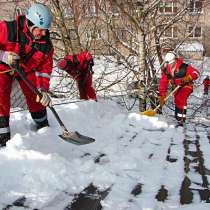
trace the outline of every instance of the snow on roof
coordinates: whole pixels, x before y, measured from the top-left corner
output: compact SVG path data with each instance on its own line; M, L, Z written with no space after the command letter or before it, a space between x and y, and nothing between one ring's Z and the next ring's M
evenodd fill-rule
M181 44L178 48L179 51L192 52L199 52L197 51L201 52L204 51L203 44L198 42L193 42L189 43L185 43Z

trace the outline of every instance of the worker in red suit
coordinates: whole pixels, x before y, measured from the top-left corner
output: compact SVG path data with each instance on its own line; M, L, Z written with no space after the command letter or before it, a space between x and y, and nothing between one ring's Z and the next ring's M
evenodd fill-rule
M84 99L87 100L91 99L97 101L96 93L94 88L92 84L92 76L93 72L92 68L94 64L93 59L91 53L87 50L86 50L76 55L68 55L64 58L60 59L57 63L57 67L62 70L64 70L77 82L78 90L79 88L80 99Z
M208 95L209 87L210 89L210 81L209 76L205 76L207 77L203 80L204 90L204 95Z
M49 84L53 61L52 57L53 55L53 47L50 39L48 30L51 24L52 18L50 10L44 4L33 4L29 9L27 15L17 16L16 20L10 21L1 21L0 24L0 147L6 146L6 142L10 139L10 128L9 124L10 110L10 95L12 87L12 82L15 77L17 79L25 96L28 107L32 117L36 124L38 129L42 127L48 126L46 107L51 101L51 100L47 92L49 88ZM27 78L34 86L40 90L42 94L41 98L31 91L31 90L15 71L14 67L16 66L17 60L25 74Z
M159 99L161 108L165 103L165 100L169 83L174 87L172 88L174 88L179 85L181 87L174 93L175 113L175 117L180 125L183 125L186 119L187 105L187 101L190 95L193 91L193 81L197 79L199 77L199 73L197 69L194 68L190 65L183 62L183 59L177 57L175 53L173 52L168 52L165 56L164 63L165 61L164 67L162 70L162 75L160 80L159 89Z

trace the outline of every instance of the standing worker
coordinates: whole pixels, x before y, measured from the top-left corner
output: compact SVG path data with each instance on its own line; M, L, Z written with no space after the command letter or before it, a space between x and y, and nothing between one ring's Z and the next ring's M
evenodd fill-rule
M207 77L203 80L204 90L204 95L208 95L209 87L210 89L210 81L209 76L205 76Z
M94 64L94 62L91 53L87 50L86 50L76 55L68 55L64 58L59 60L57 64L57 67L62 70L64 70L75 80L76 80L79 91L80 97L80 99L88 100L91 99L97 101L96 93L94 88L92 84L92 76L93 72L92 68Z
M21 15L16 17L16 20L10 21L1 21L0 24L0 94L0 146L6 146L6 142L10 139L10 129L9 125L10 109L10 95L12 87L12 82L15 77L17 79L24 94L26 99L27 105L33 119L37 125L37 129L48 126L46 107L51 101L51 100L47 92L49 88L50 74L51 76L53 61L52 57L53 55L53 47L49 35L48 29L51 27L52 17L50 10L44 4L33 4L28 10L27 16ZM20 67L25 73L28 80L37 88L41 91L42 97L40 98L33 92L31 90L23 80L19 77L14 68L17 61L18 60Z
M183 62L183 59L179 58L177 58L176 54L173 52L168 52L165 56L164 60L165 64L163 69L162 70L162 75L160 80L159 89L159 99L161 108L165 103L165 100L169 83L175 88L175 87L180 86L180 88L174 93L175 113L175 117L178 122L179 125L183 125L186 119L187 105L187 101L190 95L193 91L193 81L197 79L199 77L199 73L197 69L194 68L190 65Z

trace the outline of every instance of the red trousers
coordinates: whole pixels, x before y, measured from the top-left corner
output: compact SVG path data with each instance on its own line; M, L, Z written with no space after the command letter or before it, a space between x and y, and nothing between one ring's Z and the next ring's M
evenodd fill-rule
M176 107L182 110L186 109L187 105L187 102L188 98L193 91L192 87L190 86L183 86L185 87L181 87L174 95L174 102Z
M79 77L77 80L78 90L79 88L80 99L82 99L89 100L87 99L97 100L96 95L96 94L95 90L92 85L92 75L91 73L87 73L84 77Z
M9 116L10 112L10 97L12 86L12 82L14 78L15 77L5 74L0 74L0 116ZM19 82L21 88L23 93L25 96L29 111L32 112L37 112L45 109L45 107L41 105L42 104L36 102L36 94L32 92L22 79L20 79ZM29 72L31 73L27 75L27 77L36 87L36 79L35 72Z

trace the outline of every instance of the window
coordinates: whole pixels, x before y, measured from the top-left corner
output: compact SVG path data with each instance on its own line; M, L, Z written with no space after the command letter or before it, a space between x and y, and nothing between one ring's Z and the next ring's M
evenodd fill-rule
M189 37L196 38L200 38L202 35L202 28L200 26L196 26L195 28L191 26L188 28L188 33L189 31L190 35Z
M173 27L170 27L166 30L164 31L163 36L165 38L177 38L178 36L178 28L175 26L171 26Z
M77 38L76 30L74 29L69 29L69 35L71 40L76 40Z
M16 16L19 15L26 15L27 14L27 10L19 7L17 7L16 9L15 7L15 12Z
M119 28L115 29L116 36L117 36L119 40L126 42L129 42L131 45L132 39L132 32L133 32L132 28L128 26L127 28Z
M61 37L58 32L54 31L51 31L50 34L50 38L59 40Z
M128 39L127 34L127 30L125 29L117 29L116 32L117 37L121 40L123 41L127 41L127 37Z
M118 6L117 6L113 4L112 6L111 4L111 11L114 16L118 16L120 12Z
M92 39L96 39L97 40L102 38L101 31L101 29L88 29L90 30L86 31L85 36L86 36L86 40Z
M84 15L88 17L93 17L97 15L96 10L96 6L94 5L85 5L84 8Z
M63 16L66 18L73 18L73 12L72 8L68 7L65 7L63 10Z
M203 7L202 2L202 0L190 0L189 5L189 11L192 13L201 13L202 11L202 5Z
M159 6L159 12L162 13L169 14L178 12L177 11L177 3L172 1L168 2L162 1Z

